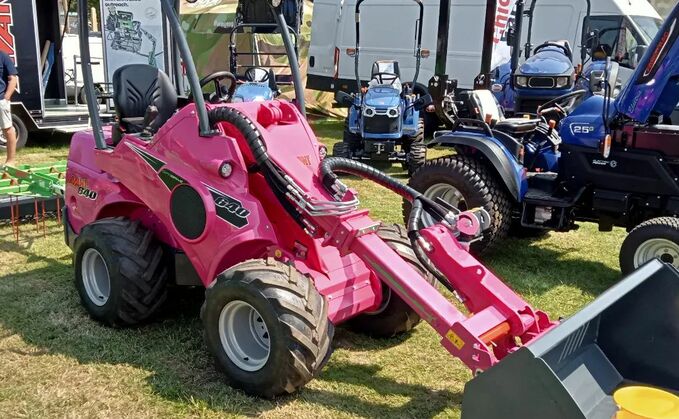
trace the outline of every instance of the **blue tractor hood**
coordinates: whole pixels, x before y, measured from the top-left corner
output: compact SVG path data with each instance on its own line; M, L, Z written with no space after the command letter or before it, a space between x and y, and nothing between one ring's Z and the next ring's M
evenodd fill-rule
M397 107L401 102L401 98L400 91L390 86L377 86L369 88L364 97L364 104L371 107L384 109Z
M520 65L516 74L532 76L535 75L547 75L552 76L565 75L569 76L573 74L574 68L571 61L563 52L556 48L547 47L541 50L536 54L527 59L522 65Z
M666 118L670 117L679 101L679 41L679 4L677 4L670 15L666 19L663 25L641 60L629 82L624 86L616 101L618 112L641 123L646 123L653 113L661 115Z

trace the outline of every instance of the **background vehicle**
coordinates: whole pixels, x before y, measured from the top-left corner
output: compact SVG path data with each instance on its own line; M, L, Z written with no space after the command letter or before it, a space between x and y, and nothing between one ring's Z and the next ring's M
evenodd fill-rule
M420 97L414 91L418 76L421 58L428 58L429 52L421 49L423 13L425 9L420 1L416 1L419 7L419 17L415 22L415 32L416 43L414 51L415 72L411 83L402 82L399 62L391 60L377 60L372 64L370 81L364 89L359 71L361 50L360 39L360 7L363 1L359 0L356 4L355 14L356 18L355 47L346 51L354 58L356 92L350 96L343 93L337 96L339 104L350 108L346 119L343 141L334 145L333 156L388 163L400 161L410 174L422 165L426 159L426 149L424 145L424 118L420 118L420 112L432 102L427 94Z
M609 231L615 226L625 227L630 232L620 251L621 271L628 273L654 257L679 265L679 225L675 203L679 198L679 187L673 163L679 153L672 146L677 134L676 125L669 125L679 94L673 81L679 74L679 42L679 8L675 8L630 79L614 102L611 98L614 81L607 80L604 96L594 95L575 107L573 99L588 93L582 89L543 104L541 111L562 113L558 136L553 125L544 120L505 120L489 91L474 92L476 96L488 98L479 102L484 114L494 115L489 122L461 120L456 128L435 138L429 145L441 145L455 148L456 156L430 161L412 177L410 184L432 199L440 197L457 206L466 207L484 206L492 216L492 226L486 241L479 244L478 251L506 235L512 223L531 230L548 229L564 231L578 227L575 221L596 221L601 231Z
M73 247L76 284L85 309L97 320L111 326L134 325L151 317L163 303L168 281L206 286L206 299L201 312L207 344L230 383L252 394L268 396L294 392L314 377L329 357L334 324L353 319L365 331L390 335L409 329L420 318L427 320L441 337L444 348L467 364L477 377L467 385L463 402L465 418L512 417L581 417L593 411L602 417L612 416L617 409L610 396L628 382L678 391L679 363L670 350L679 342L679 331L667 326L676 319L679 271L657 262L627 279L560 326L518 296L467 252L469 241L478 236L488 216L483 209L465 212L425 199L421 194L371 167L343 158L322 159L320 148L301 111L286 101L205 104L200 93L179 109L176 87L162 71L145 63L120 68L114 78L119 123L105 130L97 116L91 70L83 65L93 129L75 135L67 167L72 180L66 185L65 240ZM358 207L356 195L339 180L337 173L349 173L374 181L411 200L414 209L407 229L380 226ZM169 0L163 0L163 6L194 93L202 89L180 25ZM430 282L434 275L464 302L468 316L445 298ZM280 8L277 14L296 81L301 80ZM434 226L422 230L417 221L424 212L438 220ZM81 25L84 63L89 56L86 25ZM152 95L127 97L132 87L156 91ZM518 379L533 386L508 385ZM644 369L628 369L643 362Z

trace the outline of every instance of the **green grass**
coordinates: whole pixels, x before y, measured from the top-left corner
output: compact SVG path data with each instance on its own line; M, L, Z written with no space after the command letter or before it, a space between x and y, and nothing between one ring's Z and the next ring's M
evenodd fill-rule
M213 417L258 416L269 418L331 418L359 417L422 418L459 416L464 383L472 377L464 365L449 356L438 343L440 339L426 324L421 324L409 335L387 340L372 340L339 328L334 342L336 349L327 367L301 393L273 401L256 400L226 386L203 346L197 299L174 299L159 321L137 329L115 330L99 326L84 313L74 289L70 250L64 245L60 227L51 220L46 238L35 232L34 226L24 224L20 243L14 243L9 226L0 226L0 417ZM618 280L617 253L625 232L599 233L593 224L583 224L579 230L569 233L552 233L539 240L508 239L497 251L484 259L486 263L529 301L554 317L570 315ZM364 180L350 179L346 181L359 191L363 204L372 210L374 216L387 222L401 222L400 200L393 194ZM21 151L21 164L63 158L67 155L66 142L59 138L55 144ZM313 123L316 133L330 147L341 134L341 122L324 120ZM406 179L400 169L392 169L393 174Z

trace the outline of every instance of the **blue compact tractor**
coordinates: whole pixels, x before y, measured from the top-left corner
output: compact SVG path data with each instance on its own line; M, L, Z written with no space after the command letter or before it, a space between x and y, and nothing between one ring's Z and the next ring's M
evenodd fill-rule
M371 77L367 87L362 86L359 73L360 39L360 5L365 0L358 0L355 7L356 19L356 47L347 50L348 54L354 58L356 80L358 87L357 93L352 95L342 92L337 93L336 100L340 106L348 106L348 115L345 122L343 141L335 144L333 148L334 156L385 164L400 162L410 175L426 161L426 148L424 144L424 121L421 111L431 103L430 95L418 96L413 89L416 84L421 58L426 58L430 52L421 49L423 8L421 0L414 0L419 6L419 19L416 25L417 29L415 55L416 62L414 80L410 83L402 83L398 62L386 60L375 61L372 66Z
M469 96L470 106L479 107L486 120L456 118L450 131L440 132L427 146L443 146L456 150L454 155L427 161L410 180L410 185L431 199L444 201L460 209L483 207L490 213L489 228L483 240L474 244L472 249L479 252L495 244L511 230L532 233L548 230L565 231L577 228L577 221L597 222L601 231L609 231L617 225L630 231L620 250L620 265L623 273L628 273L655 257L679 267L679 125L672 118L679 96L679 5L668 18L640 62L632 77L621 89L616 100L611 97L615 81L604 73L603 94L587 97L588 90L579 90L543 103L534 118L505 118L493 95L487 90L474 91ZM543 115L554 113L562 114L558 124ZM409 214L409 206L406 202L404 211ZM422 219L427 225L432 220Z

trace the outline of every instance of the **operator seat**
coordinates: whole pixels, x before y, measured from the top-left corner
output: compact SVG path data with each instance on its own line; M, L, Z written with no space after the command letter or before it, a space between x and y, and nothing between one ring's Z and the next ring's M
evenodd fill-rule
M505 118L504 114L495 97L491 91L485 90L475 90L469 93L470 108L475 112L480 119L485 121L488 116L490 116L492 128L511 135L522 135L534 131L541 121L536 118L526 119L528 118Z
M371 71L371 79L369 83L369 87L382 86L391 86L395 89L401 91L402 89L402 84L400 78L400 74L399 63L394 60L378 60L373 63ZM378 73L390 73L395 75L395 77L380 77Z
M118 122L113 131L113 141L115 145L120 141L123 133L139 133L146 132L152 135L176 112L178 96L168 76L162 71L155 67L145 64L130 64L119 68L114 74L112 79L113 89L113 98Z

